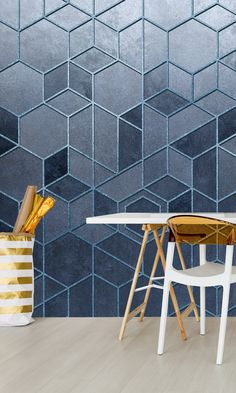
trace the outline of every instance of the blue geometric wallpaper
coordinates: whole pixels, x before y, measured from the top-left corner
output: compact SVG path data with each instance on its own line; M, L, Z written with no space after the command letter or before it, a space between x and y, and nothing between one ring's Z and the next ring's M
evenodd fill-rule
M236 2L230 0L0 0L0 231L11 231L27 184L36 184L41 192L55 196L58 203L37 230L35 250L35 316L114 316L123 314L142 235L139 226L85 225L86 216L127 211L164 211L177 212L236 211ZM209 315L219 315L221 288L210 288L208 292L207 309ZM151 238L139 283L146 283L155 249ZM159 315L161 295L159 291L152 294L147 315ZM181 308L189 302L185 288L176 285L176 292ZM210 247L209 259L222 261L223 253ZM229 313L234 316L236 307L236 292L233 288ZM187 255L197 256L194 247ZM135 303L141 301L138 294ZM188 264L194 262L188 257Z

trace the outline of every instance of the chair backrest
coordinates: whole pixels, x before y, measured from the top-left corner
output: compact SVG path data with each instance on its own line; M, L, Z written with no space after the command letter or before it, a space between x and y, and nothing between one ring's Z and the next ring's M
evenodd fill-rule
M26 190L22 203L21 207L18 214L13 230L13 233L19 233L24 225L32 210L34 202L35 195L37 191L37 187L35 186L29 185Z
M225 221L206 217L190 215L180 215L171 217L168 221L168 225L170 229L169 241L174 241L178 243L199 244L221 244L228 245L236 243L236 225L230 223Z

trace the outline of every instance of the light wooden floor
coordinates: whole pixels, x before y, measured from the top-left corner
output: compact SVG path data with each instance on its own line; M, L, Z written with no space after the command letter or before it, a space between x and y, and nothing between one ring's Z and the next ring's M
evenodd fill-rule
M215 360L219 320L215 318L207 318L207 331L204 337L198 334L199 325L190 317L186 322L189 339L186 343L180 341L176 325L176 320L172 318L168 320L168 325L166 347L166 353L161 356L156 355L156 349L159 320L155 318L146 318L142 324L135 320L131 321L128 326L125 339L120 343L117 339L121 319L115 318L98 318L94 319L70 318L48 318L46 319L37 319L35 323L27 327L15 328L0 328L1 339L0 352L0 393L7 393L137 393L141 392L152 393L198 393L219 393L223 392L232 393L236 391L236 318L229 318L224 362L223 366L215 366Z

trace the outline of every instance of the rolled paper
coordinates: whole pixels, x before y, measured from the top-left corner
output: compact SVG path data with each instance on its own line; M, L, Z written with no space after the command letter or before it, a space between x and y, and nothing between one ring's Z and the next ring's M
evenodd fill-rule
M22 229L24 232L34 234L36 228L39 223L45 214L53 207L55 203L55 199L49 196L50 197L46 197L43 202L35 213L32 217L30 221L30 223L29 221L26 227L25 225Z
M32 209L32 210L28 218L22 228L22 231L25 232L26 232L25 230L31 222L37 212L42 204L44 202L45 198L38 194L36 194L34 198Z
M29 185L26 190L22 203L21 207L18 214L13 230L13 233L20 233L23 226L28 218L32 210L34 201L35 195L37 191L37 187L35 186Z

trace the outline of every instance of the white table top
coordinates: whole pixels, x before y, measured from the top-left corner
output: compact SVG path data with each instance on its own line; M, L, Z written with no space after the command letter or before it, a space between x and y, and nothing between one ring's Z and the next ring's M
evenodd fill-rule
M236 213L218 213L214 212L210 213L154 213L140 213L136 212L134 213L120 213L105 215L90 217L87 218L86 221L87 224L165 224L170 217L178 215L192 215L190 214L196 215L214 218L230 222L231 223L236 224Z

